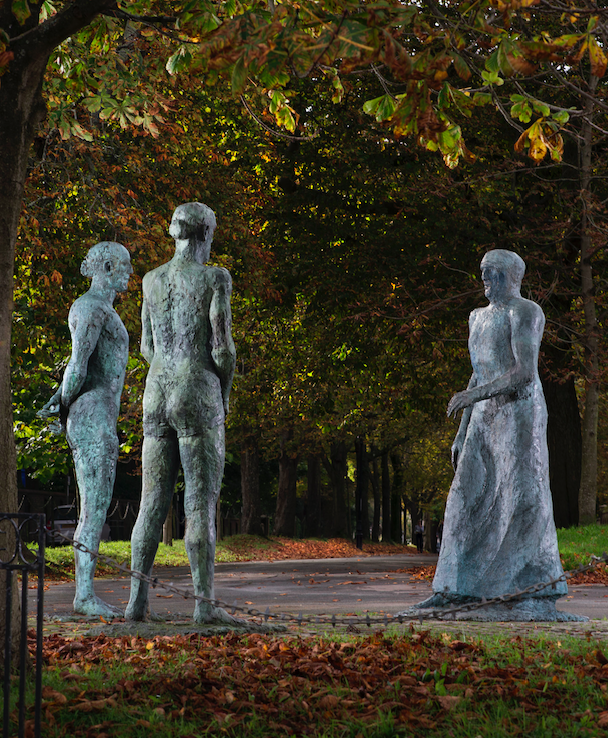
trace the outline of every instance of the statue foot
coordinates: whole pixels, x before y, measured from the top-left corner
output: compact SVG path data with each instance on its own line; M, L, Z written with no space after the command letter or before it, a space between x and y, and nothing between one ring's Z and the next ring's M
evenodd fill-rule
M75 613L87 616L100 616L112 618L123 617L123 611L116 607L105 602L95 595L91 595L83 598L77 596L74 600L73 607Z
M130 600L125 610L124 616L126 620L133 621L145 621L148 613L148 607L147 603L142 604L137 602L134 602Z
M241 627L247 624L245 620L232 616L223 609L219 607L215 607L207 606L203 608L197 603L194 612L193 619L195 623L200 624L230 625L237 627Z

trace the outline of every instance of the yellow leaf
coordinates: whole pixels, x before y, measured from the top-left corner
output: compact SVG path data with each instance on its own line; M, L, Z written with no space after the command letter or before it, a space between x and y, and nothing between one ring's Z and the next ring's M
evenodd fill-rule
M606 55L601 47L596 43L598 42L592 36L589 40L589 54L591 65L591 70L594 75L601 78L605 74L608 62Z

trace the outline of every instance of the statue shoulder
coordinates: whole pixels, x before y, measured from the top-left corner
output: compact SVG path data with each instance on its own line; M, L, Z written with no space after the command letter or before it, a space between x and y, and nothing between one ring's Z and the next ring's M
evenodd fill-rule
M517 314L521 319L528 320L540 320L544 321L544 313L541 307L535 302L526 298L520 297L513 304L511 309L513 314Z
M545 323L545 316L541 307L535 302L525 298L521 297L515 300L510 307L510 318L512 326L518 331L532 331L533 333L542 335Z
M87 293L86 293L75 300L70 308L69 313L68 320L71 325L84 322L89 323L102 324L108 316L115 313L113 307L100 299Z
M142 280L142 287L144 291L149 290L152 285L156 280L160 276L166 271L167 265L168 264L164 264L152 270L151 270L145 274Z
M481 307L479 308L473 309L469 315L469 324L471 327L476 320L476 319L480 317L487 308L485 307Z
M222 267L208 267L208 273L209 279L214 289L219 289L232 290L232 281L230 273L228 270Z

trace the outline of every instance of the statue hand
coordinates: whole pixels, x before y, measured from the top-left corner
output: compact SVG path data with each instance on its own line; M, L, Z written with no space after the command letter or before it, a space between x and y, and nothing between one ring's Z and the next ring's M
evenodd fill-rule
M453 417L461 410L473 404L475 401L472 390L465 390L455 394L448 403L447 413L448 417Z
M43 407L42 409L37 412L37 417L44 418L48 418L55 415L59 415L60 409L60 395L55 394Z

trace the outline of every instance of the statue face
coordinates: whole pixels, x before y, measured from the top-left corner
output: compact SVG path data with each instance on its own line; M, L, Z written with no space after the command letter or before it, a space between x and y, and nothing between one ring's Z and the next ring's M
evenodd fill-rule
M484 293L490 302L494 302L506 296L507 290L507 276L504 271L496 266L486 263L482 263L481 268L481 274L484 287Z
M109 278L112 288L119 292L124 292L127 290L129 279L133 271L129 257L122 254L114 258L112 262L106 262L111 264L113 268L109 274Z

